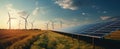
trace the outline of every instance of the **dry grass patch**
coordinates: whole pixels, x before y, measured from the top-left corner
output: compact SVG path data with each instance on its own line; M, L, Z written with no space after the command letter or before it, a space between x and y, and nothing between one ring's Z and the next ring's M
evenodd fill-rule
M30 44L32 44L37 39L38 36L43 33L44 31L40 31L40 30L0 30L0 35L2 35L1 40L0 40L0 49L25 49L28 48L28 46L30 46ZM7 37L6 36L7 36ZM6 38L5 38L6 37Z
M120 31L117 31L113 32L109 35L104 38L115 40L120 40Z

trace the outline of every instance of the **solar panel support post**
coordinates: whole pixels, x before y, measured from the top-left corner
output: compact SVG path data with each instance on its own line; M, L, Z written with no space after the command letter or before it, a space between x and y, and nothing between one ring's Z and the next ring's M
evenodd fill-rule
M94 37L92 37L92 41L93 49L95 49L95 41Z
M74 45L74 35L72 33L72 39Z
M78 45L80 48L80 40L79 35L77 36L79 45Z

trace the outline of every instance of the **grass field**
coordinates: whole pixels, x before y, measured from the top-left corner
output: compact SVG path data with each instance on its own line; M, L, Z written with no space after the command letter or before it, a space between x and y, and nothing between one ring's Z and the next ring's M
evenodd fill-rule
M35 41L31 47L31 49L93 49L93 45L81 40L73 39L70 37L59 34L54 32L48 31L48 33L42 34L39 38L39 40ZM97 46L94 48L99 49L104 49L104 48Z
M82 40L74 39L70 37L60 34L50 31L40 30L0 30L0 49L93 49L93 45ZM115 31L117 32L112 33L104 38L108 39L119 40L120 40L120 31ZM96 49L104 49L104 48L99 46L95 46Z
M37 40L37 37L45 31L35 30L0 30L0 49L27 49L30 45L31 44L36 40Z

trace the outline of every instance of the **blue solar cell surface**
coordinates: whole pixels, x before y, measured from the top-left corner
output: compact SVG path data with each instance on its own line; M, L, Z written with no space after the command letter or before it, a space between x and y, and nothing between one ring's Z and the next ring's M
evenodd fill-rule
M77 26L65 28L60 29L56 29L53 31L57 31L67 33L73 34L86 36L100 38L104 37L104 36L109 34L114 31L119 30L120 30L120 21L116 20L118 21L110 21L97 23L84 25L82 26L77 25L79 26Z

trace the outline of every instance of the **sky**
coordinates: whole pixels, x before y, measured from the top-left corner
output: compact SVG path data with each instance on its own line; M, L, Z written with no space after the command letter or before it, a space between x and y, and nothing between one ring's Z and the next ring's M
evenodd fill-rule
M60 25L61 20L62 22L62 27L68 27L72 26L88 24L90 23L106 21L107 19L112 18L120 17L120 1L118 0L0 0L0 28L3 29L8 29L9 25L8 24L8 19L9 17L8 14L9 11L11 18L15 18L16 19L12 19L11 22L12 26L11 24L12 29L16 29L21 28L19 29L24 29L25 21L20 17L27 17L25 16L29 15L27 21L28 19L27 28L30 29L31 27L31 22L35 21L34 22L34 28L45 29L46 29L46 24L49 24L49 29L52 29L52 22L54 22L54 25L55 29L60 28L61 28ZM20 28L19 26L20 23Z

